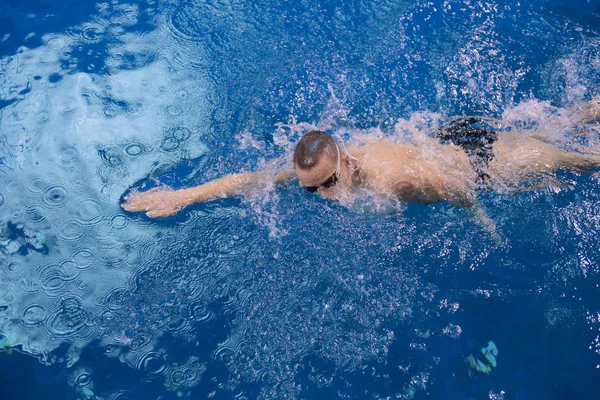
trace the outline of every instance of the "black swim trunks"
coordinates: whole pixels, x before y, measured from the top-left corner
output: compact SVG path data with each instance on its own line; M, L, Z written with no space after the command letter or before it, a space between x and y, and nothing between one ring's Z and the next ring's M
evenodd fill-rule
M469 158L471 164L477 175L477 183L484 183L490 176L486 173L490 161L494 158L493 145L497 138L497 133L486 119L478 117L457 117L438 127L437 135L444 142L450 142L462 148Z

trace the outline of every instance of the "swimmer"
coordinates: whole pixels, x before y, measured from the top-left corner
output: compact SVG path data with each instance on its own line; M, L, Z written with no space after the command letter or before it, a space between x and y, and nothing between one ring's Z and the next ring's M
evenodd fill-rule
M495 224L483 211L476 197L476 190L483 188L517 188L522 184L560 169L584 170L600 166L600 154L594 149L589 149L589 154L564 151L535 135L522 132L497 132L487 127L483 118L469 117L458 117L439 127L436 138L423 134L418 138L418 144L393 142L386 140L371 140L364 143L345 146L341 138L316 130L306 133L296 145L293 156L293 167L238 174L231 174L194 187L176 190L160 187L144 192L133 191L125 197L124 210L144 213L150 217L167 217L192 204L218 198L241 195L274 182L283 184L296 177L303 188L327 199L341 200L349 198L355 188L366 187L377 193L411 203L429 204L445 201L452 205L465 208L489 232L495 235ZM582 108L581 122L585 123L600 119L600 101L595 100Z

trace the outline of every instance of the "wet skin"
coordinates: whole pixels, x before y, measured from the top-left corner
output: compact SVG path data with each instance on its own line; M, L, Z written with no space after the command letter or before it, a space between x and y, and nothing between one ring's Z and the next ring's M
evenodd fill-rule
M456 206L474 208L479 207L475 192L476 175L465 152L453 145L444 145L422 133L415 136L415 143L396 143L386 140L370 140L360 145L348 145L347 152L340 150L340 166L338 183L330 188L320 187L317 192L326 199L342 199L351 196L353 189L359 186L366 186L378 193L408 202L433 203L444 201ZM231 174L195 187L177 190L161 187L145 192L131 191L122 207L127 211L144 212L150 217L168 217L191 204L221 197L240 195L273 182L285 183L295 176L303 187L320 186L337 170L337 157L324 157L310 170L284 168L241 174ZM527 133L502 132L494 145L494 157L490 163L488 171L491 181L503 187L516 187L537 176L547 174L561 168L586 169L600 166L599 149L586 149L588 154L568 152L560 149L537 135ZM581 123L600 118L600 101L595 100L583 106ZM481 212L477 211L479 220L488 219Z

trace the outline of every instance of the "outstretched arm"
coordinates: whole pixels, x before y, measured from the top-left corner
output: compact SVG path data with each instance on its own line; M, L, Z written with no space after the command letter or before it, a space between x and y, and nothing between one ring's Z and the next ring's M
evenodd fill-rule
M274 181L281 184L286 182L294 176L294 171L289 168L282 168L275 173L267 171L260 171L251 173L231 174L194 187L176 190L162 187L157 187L145 192L140 192L134 189L130 194L125 197L126 202L122 206L126 211L145 212L148 217L165 217L173 215L189 205L214 199L241 195L257 187L265 186Z

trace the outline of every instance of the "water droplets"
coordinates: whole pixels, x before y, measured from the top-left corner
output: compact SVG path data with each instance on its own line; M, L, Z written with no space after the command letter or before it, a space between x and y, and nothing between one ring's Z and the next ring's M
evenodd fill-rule
M82 247L75 250L71 257L72 262L74 263L77 269L82 270L87 270L93 267L96 263L92 249L86 247Z
M52 185L47 187L44 193L43 200L44 200L43 204L48 208L59 208L65 206L68 200L68 191L64 186L60 185Z
M128 226L129 220L125 215L121 214L117 214L112 217L110 221L110 226L114 229L123 229Z
M43 325L47 316L46 309L42 306L37 304L33 304L26 307L22 312L21 317L19 321L24 327L38 327Z
M28 182L27 186L27 190L31 192L32 193L39 193L43 191L47 186L47 185L46 181L42 178L38 177L35 177Z
M59 159L62 163L66 164L70 164L77 160L79 158L79 154L77 150L74 146L62 146L59 152Z
M102 203L98 200L93 198L90 198L81 200L77 205L76 212L79 222L85 225L89 226L96 225L101 222L104 216L104 212Z
M50 335L63 338L73 337L74 336L81 333L88 325L88 314L81 300L81 298L72 296L73 297L67 297L59 301L55 310L49 318L48 328Z
M90 44L98 43L103 40L105 32L104 27L98 24L88 23L81 29L80 36L83 41Z
M125 150L128 155L132 157L136 157L143 153L144 151L144 147L142 144L136 143L132 143L128 145L127 145L125 149Z
M137 368L151 375L157 375L161 374L165 371L166 367L166 362L164 353L152 352L147 352L142 355L138 361Z
M19 180L10 180L5 186L6 191L7 193L16 194L22 192L24 188L24 183Z
M61 238L66 244L71 243L76 243L80 241L84 236L86 232L83 225L77 220L73 218L69 218L64 220L58 224L58 228L56 232L57 236Z
M102 149L98 151L103 161L110 167L117 167L123 163L123 155L120 149L116 148L108 148L106 149Z
M189 139L192 134L190 130L184 127L177 127L168 131L167 133L160 143L160 147L163 151L167 152L171 152L178 149L182 143Z

